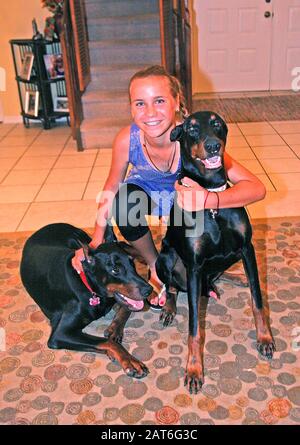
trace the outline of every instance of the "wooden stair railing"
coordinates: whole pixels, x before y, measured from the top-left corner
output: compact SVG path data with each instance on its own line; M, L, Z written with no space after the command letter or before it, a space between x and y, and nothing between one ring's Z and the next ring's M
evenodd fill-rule
M90 64L87 32L85 7L84 0L64 0L63 14L56 17L56 21L60 39L63 57L64 61L68 62L64 64L65 72L66 88L68 97L72 137L76 140L78 150L82 151L83 147L80 129L81 122L83 121L82 95L90 81Z
M180 81L183 87L188 109L191 113L192 109L192 87L191 64L191 32L189 19L188 0L159 0L160 22L161 49L162 57L162 65L167 69L169 73L177 77Z

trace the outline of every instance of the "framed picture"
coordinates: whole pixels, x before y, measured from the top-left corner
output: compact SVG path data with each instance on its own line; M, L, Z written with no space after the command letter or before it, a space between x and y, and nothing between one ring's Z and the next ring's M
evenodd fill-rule
M30 80L31 73L33 64L34 56L32 53L28 52L24 54L24 56L23 61L20 73L20 77L25 80Z
M68 98L66 97L55 97L54 102L54 111L59 112L69 112Z
M25 100L25 113L35 116L38 116L39 104L39 91L26 91Z
M45 65L47 72L48 77L50 80L62 77L64 77L64 70L63 63L62 54L46 54L44 55L43 56Z

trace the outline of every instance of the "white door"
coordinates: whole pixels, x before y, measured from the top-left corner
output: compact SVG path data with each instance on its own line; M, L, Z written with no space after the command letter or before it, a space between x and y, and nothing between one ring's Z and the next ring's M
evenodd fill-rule
M270 74L270 90L284 89L292 89L291 83L293 79L292 72L293 69L299 67L298 75L300 71L300 0L272 0L273 4L274 18L273 16L272 49L272 56Z
M193 7L196 23L194 31L198 36L198 53L193 65L193 91L209 92L246 91L277 89L291 89L292 76L291 72L294 67L300 66L300 0L194 0Z

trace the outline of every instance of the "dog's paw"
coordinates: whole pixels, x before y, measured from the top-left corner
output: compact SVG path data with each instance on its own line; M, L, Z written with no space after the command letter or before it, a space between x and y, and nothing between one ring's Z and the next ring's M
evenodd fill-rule
M125 369L125 372L127 376L139 379L141 379L147 376L149 373L150 372L148 368L141 362L139 368L141 369L137 369L133 367L129 367Z
M187 388L190 394L198 394L201 390L202 387L204 383L204 377L203 375L199 376L197 376L194 374L189 374L189 372L187 370L185 375L184 382L184 386L187 386Z
M256 344L257 352L258 350L259 354L266 358L270 360L273 358L274 353L276 350L276 346L274 341L266 342L259 342L259 340Z
M176 315L176 311L171 311L164 307L161 312L159 320L163 325L163 327L167 327L171 325Z

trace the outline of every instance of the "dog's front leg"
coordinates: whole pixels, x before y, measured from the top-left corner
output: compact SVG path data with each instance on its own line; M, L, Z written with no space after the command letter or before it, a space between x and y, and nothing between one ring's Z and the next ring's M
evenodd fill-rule
M123 338L124 332L124 328L130 316L131 312L123 306L119 306L119 307L110 325L104 332L104 336L118 343L121 343Z
M51 335L48 341L49 348L58 349L66 349L80 351L99 353L104 353L112 360L118 361L127 375L131 377L142 378L146 376L149 372L148 368L140 361L134 357L120 344L110 339L99 337L82 332L82 330L85 326L83 320L85 315L79 314L75 317L70 313L64 313L53 328Z
M188 357L185 375L184 385L188 387L189 392L197 394L201 389L204 382L203 364L204 330L200 324L200 310L201 288L201 270L197 270L187 270L187 280L189 312L189 325L188 348Z
M259 281L259 279L256 258L254 249L252 244L245 246L242 252L242 258L245 271L249 281L252 299L252 308L255 321L257 338L257 349L260 354L270 359L271 359L276 348L269 324L264 309L262 296Z

